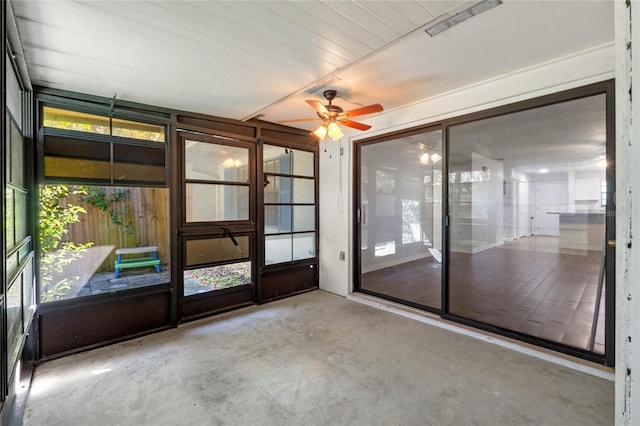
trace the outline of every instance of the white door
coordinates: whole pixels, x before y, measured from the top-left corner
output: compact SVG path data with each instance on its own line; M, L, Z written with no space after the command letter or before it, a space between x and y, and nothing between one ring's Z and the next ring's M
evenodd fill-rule
M530 217L529 212L528 182L517 181L516 215L517 225L517 238L528 236L532 234Z
M535 195L534 225L535 224L534 234L539 235L559 236L559 211L566 211L568 203L568 186L566 182L549 182L547 183L537 183L535 186L536 190Z

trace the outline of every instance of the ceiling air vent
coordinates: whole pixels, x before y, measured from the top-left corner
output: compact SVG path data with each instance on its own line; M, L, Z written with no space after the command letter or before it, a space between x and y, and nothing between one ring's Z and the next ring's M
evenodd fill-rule
M502 0L483 0L471 6L452 16L450 16L443 20L439 21L425 29L425 32L432 37L444 31L481 13L491 9L503 3Z
M309 94L313 94L317 92L322 89L323 89L336 82L340 80L338 77L333 77L321 83L311 87L305 90L305 93Z

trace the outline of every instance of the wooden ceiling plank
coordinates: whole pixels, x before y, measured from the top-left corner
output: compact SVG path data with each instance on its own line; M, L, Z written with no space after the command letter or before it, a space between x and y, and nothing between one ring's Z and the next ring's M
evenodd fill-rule
M319 64L318 46L289 36L277 27L267 26L260 20L241 15L233 9L220 2L192 2L193 12L198 13L199 18L204 25L210 25L215 19L215 26L226 33L228 38L242 41L242 48L249 52L257 50L261 55L279 56L279 61L289 64L301 63L315 68L321 67L327 72L348 63L349 59L322 49L322 64ZM189 2L176 6L183 8L188 7ZM211 9L211 6L224 9L215 11ZM247 55L250 61L252 56Z
M375 34L382 40L392 40L403 34L404 28L392 25L387 21L372 11L371 4L386 4L386 2L344 2L326 1L322 3L332 9L357 25Z
M425 1L420 1L419 4L434 17L438 17L450 11L455 8L459 7L460 4L464 3L464 0L458 0L442 1L436 0L432 1L430 0Z
M389 40L381 37L369 28L365 28L356 23L351 19L329 7L323 3L310 1L311 2L294 2L288 7L289 13L294 14L294 9L298 9L299 13L294 15L307 22L316 26L321 30L328 31L328 35L346 45L354 43L360 43L365 45L371 50L378 48Z
M344 44L341 40L334 38L329 29L325 26L319 25L316 21L309 22L304 19L295 17L301 13L291 8L297 15L292 17L290 12L270 9L263 6L264 2L248 2L235 2L227 3L227 5L248 17L248 19L252 19L255 25L265 25L274 27L285 33L290 39L304 41L318 47L319 52L326 51L330 54L340 56L352 61L360 57L369 51L368 47L360 43Z
M423 25L433 20L437 16L430 13L421 3L426 3L421 1L400 1L393 3L393 7L415 26L418 27Z
M62 52L75 57L84 57L95 60L103 64L111 63L134 70L141 69L147 72L165 72L169 70L179 70L187 75L193 71L193 67L187 63L180 61L177 55L163 55L148 49L136 50L128 50L122 49L104 39L94 39L90 37L78 37L77 33L69 31L63 28L47 28L46 37L40 37L36 38L32 35L38 31L26 31L23 40L25 52L35 48L41 48L40 55L46 55L52 52ZM226 75L233 76L234 72L229 66L221 61L218 66L213 66L210 61L203 61L198 68L216 75L221 78ZM32 27L42 28L36 24L28 21L21 22L21 27L28 30ZM255 70L250 64L244 64L249 73L254 72L258 75L259 71ZM68 69L70 64L62 62ZM89 56L87 52L93 52ZM194 81L190 77L188 81Z
M368 13L385 26L389 28L395 29L394 34L392 37L387 38L387 40L392 40L409 32L415 29L416 25L402 13L398 6L407 3L402 1L391 3L384 1L374 1L370 2L362 2L362 7L366 9Z

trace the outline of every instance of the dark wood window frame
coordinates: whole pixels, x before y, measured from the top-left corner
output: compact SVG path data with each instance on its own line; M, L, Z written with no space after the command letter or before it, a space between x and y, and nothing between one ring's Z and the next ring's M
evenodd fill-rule
M175 279L180 308L179 321L190 320L254 303L257 276L256 271L256 261L252 262L251 269L252 283L197 294L185 295L183 271L205 266L217 266L233 263L237 261L208 262L194 266L187 265L187 242L191 240L214 238L229 238L227 234L240 237L249 237L249 252L243 259L250 260L255 259L255 246L257 213L255 189L255 173L256 143L224 135L218 135L213 132L205 134L181 130L177 134L177 146L178 156L177 160L179 183L181 197L173 199L177 207L174 211L179 221L177 231L181 249L177 259L177 271ZM187 141L193 141L247 149L249 162L247 182L190 179L186 178L185 161L185 145ZM202 222L187 222L186 187L188 183L248 187L248 219Z
M36 91L37 104L33 110L37 112L42 104L99 115L113 114L121 119L167 125L167 133L165 145L165 185L143 185L166 187L170 189L170 251L171 283L52 302L40 305L33 335L37 337L35 359L48 360L87 349L106 345L177 326L183 322L267 300L258 296L262 276L257 260L253 262L254 284L239 291L224 288L219 295L228 291L228 298L221 304L203 294L182 298L180 288L185 241L207 237L224 235L221 228L215 229L202 222L187 223L183 221L184 208L181 189L184 184L180 138L181 132L188 132L190 136L197 135L250 143L254 148L256 161L259 165L260 143L265 142L315 152L315 170L318 170L318 142L305 131L254 120L245 122L193 113L173 110L83 94L38 87ZM271 278L292 283L305 282L306 287L317 288L317 257L311 261L296 262L270 269ZM82 138L99 143L118 143L122 146L160 146L158 142L118 137L117 141L101 135L74 131L66 134L59 129L49 128L45 130L34 125L38 132L38 165L43 161L42 143L44 135ZM223 224L237 236L252 235L250 259L259 259L258 252L261 248L259 202L255 202L250 222L240 224L233 221ZM268 300L287 296L303 290L293 285ZM38 182L42 181L43 170L39 166L36 171ZM258 176L258 166L253 165L254 177ZM316 201L318 195L316 175ZM262 191L257 191L257 199Z
M270 234L265 233L264 211L259 215L258 234L259 243L258 248L258 271L260 278L260 284L258 288L257 301L261 303L290 295L315 289L319 287L319 237L320 233L319 220L319 151L317 145L310 146L293 142L264 137L260 139L259 144L266 144L287 149L292 149L310 152L314 153L314 173L313 178L314 184L315 216L315 256L311 258L267 265L265 263L265 236ZM265 172L261 149L259 155L257 165L258 181L263 182L269 175L276 176L311 178L310 176L299 176L291 174L284 174ZM258 207L264 210L265 205L271 205L265 202L263 188L258 189Z

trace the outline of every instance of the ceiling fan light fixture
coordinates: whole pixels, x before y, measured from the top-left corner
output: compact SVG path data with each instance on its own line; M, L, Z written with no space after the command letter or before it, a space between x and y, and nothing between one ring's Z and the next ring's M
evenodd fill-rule
M328 134L330 138L334 141L341 139L344 136L342 131L337 123L333 122L331 122L328 126Z
M439 162L442 158L442 156L437 153L429 154L428 152L424 152L420 155L419 160L419 162L424 165L426 165L430 164L434 165Z
M310 133L322 140L328 135L334 142L344 137L341 125L362 131L370 130L371 126L366 124L351 120L352 117L365 115L383 111L385 109L379 104L374 104L353 109L346 111L341 107L332 103L337 94L336 90L329 89L324 91L323 95L328 102L326 105L317 100L306 100L306 103L316 111L316 117L286 120L281 120L276 123L280 124L284 124L296 122L315 121L320 120L321 124L314 130Z
M327 133L327 128L325 124L324 123L319 126L313 132L313 134L317 136L320 140L324 139Z

